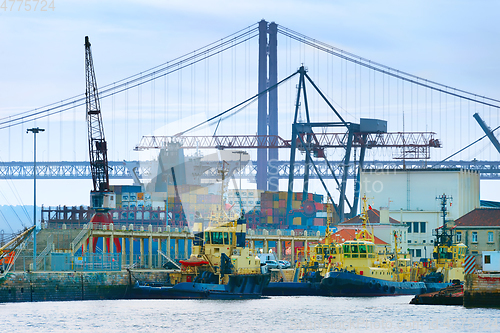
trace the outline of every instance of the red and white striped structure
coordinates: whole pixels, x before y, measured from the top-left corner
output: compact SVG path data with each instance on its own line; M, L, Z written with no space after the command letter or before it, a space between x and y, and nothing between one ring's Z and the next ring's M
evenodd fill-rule
M476 269L476 263L475 256L473 255L469 255L465 257L464 266L464 274L471 274L475 273Z

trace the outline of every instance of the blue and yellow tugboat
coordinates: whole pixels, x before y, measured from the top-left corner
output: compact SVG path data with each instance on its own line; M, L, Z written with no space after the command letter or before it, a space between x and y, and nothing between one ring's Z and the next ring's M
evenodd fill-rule
M260 261L245 244L246 228L246 222L244 218L240 218L233 221L217 222L212 226L203 231L195 233L195 239L193 243L193 253L188 260L180 261L180 269L169 274L170 280L166 283L137 282L134 288L134 297L139 298L148 298L201 299L205 298L214 299L241 299L260 298L264 287L269 283L270 278L269 274L262 274Z
M363 210L360 217L363 223L362 229L357 235L355 240L345 241L342 245L342 261L340 267L335 267L327 272L325 276L321 281L321 288L328 296L376 296L399 295L415 295L426 291L426 286L424 282L415 282L411 281L412 265L409 255L398 253L398 246L400 242L396 233L394 233L395 243L394 253L377 253L373 234L368 231L367 225L369 221L366 206L366 198L363 198Z

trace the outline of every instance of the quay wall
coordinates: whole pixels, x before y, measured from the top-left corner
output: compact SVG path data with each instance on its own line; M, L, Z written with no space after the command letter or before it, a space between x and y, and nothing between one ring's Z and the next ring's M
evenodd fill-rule
M469 274L465 276L464 297L464 306L469 307L500 307L500 273L481 273L477 274Z
M27 302L50 301L93 300L122 299L126 299L131 297L131 289L137 280L148 281L165 281L169 272L164 270L123 270L125 271L102 272L32 272L10 273L5 277L0 280L0 303L7 302Z

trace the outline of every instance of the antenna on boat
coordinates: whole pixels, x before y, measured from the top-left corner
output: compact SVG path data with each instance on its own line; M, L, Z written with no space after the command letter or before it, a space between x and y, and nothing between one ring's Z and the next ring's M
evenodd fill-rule
M332 221L332 211L330 203L330 197L327 197L327 222L325 236L325 244L328 245L330 244L331 231L330 230L330 225Z
M369 224L369 219L367 211L367 201L366 194L362 197L363 205L362 212L360 216L360 218L362 222L362 227L361 231L357 233L356 238L358 239L362 239L370 241L374 243L374 237L373 232L368 231L367 225Z

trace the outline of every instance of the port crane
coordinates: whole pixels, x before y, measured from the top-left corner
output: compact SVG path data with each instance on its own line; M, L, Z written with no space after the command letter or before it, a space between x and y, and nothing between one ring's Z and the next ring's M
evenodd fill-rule
M89 223L108 224L113 223L109 210L116 207L115 194L110 189L109 180L107 150L107 143L105 139L98 91L91 50L91 44L87 35L85 38L85 63L86 85L86 116L88 132L88 139L90 163L93 183L93 189L91 192L91 207L95 212ZM121 252L121 245L118 239L114 239L117 252ZM96 239L92 237L92 243L91 248L95 253L96 245Z
M165 147L170 143L175 142L183 148L205 148L228 149L263 148L290 148L290 161L287 203L287 210L290 219L294 216L291 208L294 177L294 169L296 150L306 154L303 193L303 201L307 198L310 167L314 168L327 194L328 199L332 202L335 212L341 221L356 214L359 198L359 190L360 172L363 166L366 149L384 147L401 148L401 153L395 156L396 159L430 159L430 148L438 148L442 145L432 132L407 132L387 133L387 121L376 119L360 119L360 124L346 122L307 74L303 66L294 74L300 74L291 140L286 140L276 135L238 135L186 136L179 134L171 137L163 136L143 136L141 142L136 146L136 150L152 149ZM306 79L326 103L331 111L335 114L339 121L335 122L311 122L306 91ZM335 203L312 157L324 159L336 183L340 193L338 204ZM346 195L347 179L349 169L351 151L356 148L360 148L360 154L355 174L355 195L351 205ZM337 179L336 175L325 154L325 148L345 148L345 154L341 164L343 170L341 179ZM298 116L302 98L307 121L301 122ZM340 133L332 132L326 128L344 128L347 132ZM313 207L304 202L304 210L307 211L306 207ZM350 209L349 214L345 210L345 203ZM316 131L321 128L322 132Z

